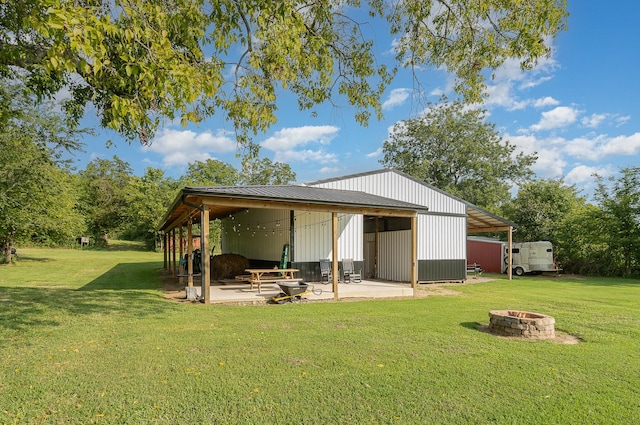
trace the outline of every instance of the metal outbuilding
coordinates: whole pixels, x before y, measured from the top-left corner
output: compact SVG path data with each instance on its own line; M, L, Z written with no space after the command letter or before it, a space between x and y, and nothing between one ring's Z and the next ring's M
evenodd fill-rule
M408 202L428 207L428 211L422 210L418 215L418 279L425 282L434 281L465 280L467 271L467 234L490 232L508 232L509 241L515 224L507 220L399 171L390 169L383 169L370 172L356 174L308 183L309 186L346 190L356 190L403 202ZM400 266L402 260L407 254L403 249L409 236L408 227L399 220L387 219L375 221L377 232L371 231L371 226L364 226L364 249L360 258L364 261L365 270L382 279L402 281L407 279L406 270Z
M386 169L308 183L304 185L211 187L187 187L181 190L158 228L169 239L192 240L192 223L201 223L202 253L208 253L209 221L219 219L221 226L222 252L240 254L249 259L252 264L266 266L279 263L284 244L290 245L290 266L300 270L300 277L307 281L320 281L319 259L332 260L334 297L338 299L337 286L340 260L350 257L365 276L394 281L410 282L414 288L418 281L466 280L466 234L479 232L511 231L514 224L398 171ZM201 281L204 302L210 301L209 256L204 254ZM176 252L170 253L165 247L165 266L176 274ZM193 285L191 263L187 285ZM192 252L193 246L187 246L187 252Z

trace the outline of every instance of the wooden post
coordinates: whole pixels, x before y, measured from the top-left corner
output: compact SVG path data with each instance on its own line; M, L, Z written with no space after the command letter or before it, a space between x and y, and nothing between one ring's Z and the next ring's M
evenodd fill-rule
M210 304L211 300L210 289L210 258L208 248L210 227L209 218L209 205L203 205L203 209L201 213L201 244L202 266L202 296L205 304Z
M334 295L334 300L338 300L338 260L338 220L337 213L332 212L332 270L332 287Z
M183 226L182 223L179 227L179 258L178 265L179 263L178 271L180 276L179 279L179 283L181 287L183 283L183 277L181 277L185 274L186 268L186 267L181 270L180 269L180 264L182 264L182 261L184 257L184 235Z
M508 236L508 245L507 266L507 270L508 280L512 280L512 253L513 243L512 239L513 227L509 225Z
M177 272L176 253L176 228L172 229L172 260L173 276L177 278L178 270Z
M374 252L374 278L378 278L378 263L379 241L379 217L375 217L375 231Z
M163 245L164 265L164 269L167 270L168 268L168 254L167 239L168 237L166 232L164 233L163 234Z
M188 274L187 281L187 287L193 287L193 241L192 226L192 222L190 218L187 225L187 276Z
M414 298L417 294L416 289L418 278L418 271L417 248L417 215L412 217L411 218L411 286L414 293Z

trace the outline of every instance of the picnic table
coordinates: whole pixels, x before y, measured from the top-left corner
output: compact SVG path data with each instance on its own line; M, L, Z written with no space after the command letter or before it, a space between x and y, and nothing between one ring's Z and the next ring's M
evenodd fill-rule
M284 281L290 282L295 281L302 281L302 279L294 277L294 273L299 271L299 269L290 268L282 269L250 269L244 270L251 275L248 279L252 290L255 283L257 285L258 293L261 293L261 283L276 283Z

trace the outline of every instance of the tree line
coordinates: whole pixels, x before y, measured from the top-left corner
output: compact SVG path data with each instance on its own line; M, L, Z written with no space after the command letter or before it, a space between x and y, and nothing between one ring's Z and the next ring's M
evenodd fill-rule
M443 102L433 106L421 118L399 122L383 145L384 156L382 164L399 170L517 223L514 238L519 241L549 240L554 244L559 262L566 273L636 276L640 274L640 167L620 169L620 177L605 178L594 175L595 191L590 201L573 185L566 185L562 179L536 179L531 169L537 155L514 154L515 147L501 137L482 109L470 109L460 102ZM73 245L77 237L89 235L95 244L109 238L144 241L151 250L157 242L156 226L180 189L187 186L289 184L297 178L289 165L259 157L259 151L243 157L240 171L227 163L211 159L190 163L185 174L178 178L167 177L162 169L148 167L142 176L134 175L131 165L114 155L111 159L99 158L92 160L83 170L75 171L64 153L82 149L78 138L86 132L68 121L52 104L37 101L22 85L5 83L0 85L6 100L0 121L0 245L6 260L12 246L30 244L49 246ZM515 183L520 189L513 197L510 189Z

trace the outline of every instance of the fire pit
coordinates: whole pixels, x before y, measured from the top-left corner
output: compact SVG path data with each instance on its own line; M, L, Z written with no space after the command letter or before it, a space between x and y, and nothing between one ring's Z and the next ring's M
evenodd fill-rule
M555 338L555 327L554 329L555 320L552 316L536 313L522 311L508 310L494 310L489 312L490 320L488 329L491 333L502 336L519 337L538 339L551 339Z

